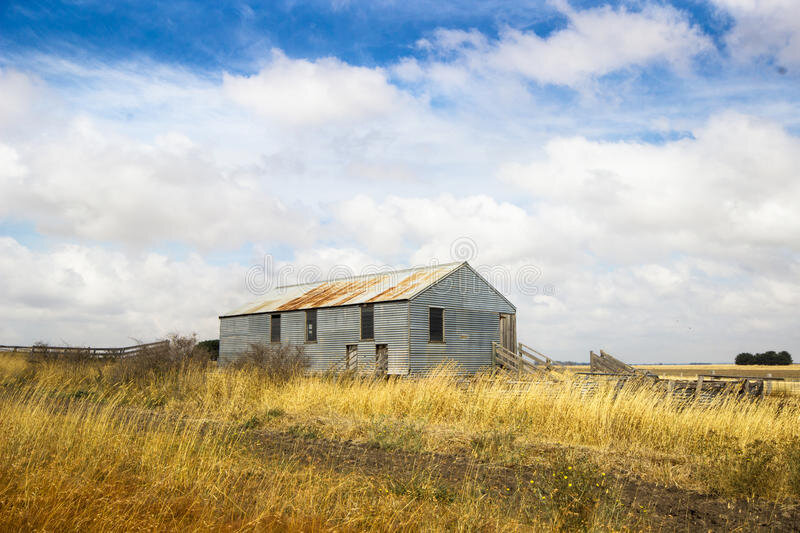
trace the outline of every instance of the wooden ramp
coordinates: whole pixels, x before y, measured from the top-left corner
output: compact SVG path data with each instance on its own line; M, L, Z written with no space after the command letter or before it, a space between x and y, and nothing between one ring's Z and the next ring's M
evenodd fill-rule
M562 363L553 360L529 346L522 343L518 343L516 352L509 349L496 342L492 342L492 368L495 372L499 371L517 375L526 374L538 374L542 375L554 372L560 372L565 368Z
M590 369L592 373L600 373L645 376L656 377L656 375L646 370L638 369L619 360L601 349L599 355L590 350Z

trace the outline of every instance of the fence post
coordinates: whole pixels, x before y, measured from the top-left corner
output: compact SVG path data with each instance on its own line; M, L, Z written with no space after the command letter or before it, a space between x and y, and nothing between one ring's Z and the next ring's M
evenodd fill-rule
M496 343L492 341L491 365L493 371L494 371L496 367Z

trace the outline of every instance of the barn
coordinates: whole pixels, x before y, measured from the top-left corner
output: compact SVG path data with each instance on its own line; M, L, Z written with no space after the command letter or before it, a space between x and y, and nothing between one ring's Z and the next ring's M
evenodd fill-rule
M421 374L447 361L455 361L464 372L481 371L492 363L492 342L498 342L512 350L516 344L516 307L466 262L456 262L303 284L276 287L256 301L220 316L220 364L231 363L255 343L303 345L312 370L353 369L362 372L396 375Z

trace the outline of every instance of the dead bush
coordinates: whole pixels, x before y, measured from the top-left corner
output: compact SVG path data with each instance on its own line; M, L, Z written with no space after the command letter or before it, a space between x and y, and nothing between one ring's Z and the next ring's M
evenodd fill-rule
M116 383L139 381L171 373L178 373L192 369L200 369L210 364L210 355L206 350L197 347L196 336L182 336L175 334L168 336L169 344L166 348L161 347L147 348L133 355L114 360L106 372L106 376L109 381Z
M296 376L303 374L308 367L309 363L302 346L296 345L277 345L251 344L250 349L234 362L229 365L229 369L255 371L274 381L285 382Z

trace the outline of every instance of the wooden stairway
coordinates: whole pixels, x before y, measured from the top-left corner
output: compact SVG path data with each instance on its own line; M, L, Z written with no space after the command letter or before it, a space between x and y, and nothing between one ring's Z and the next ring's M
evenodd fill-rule
M646 370L638 369L619 360L602 350L600 350L600 355L590 350L590 369L592 373L600 373L643 376L656 377L656 375Z
M493 341L492 346L492 369L496 371L500 370L518 375L523 374L527 374L548 373L552 371L561 371L565 367L561 362L554 361L545 355L522 343L518 343L516 352L510 350L499 343Z

